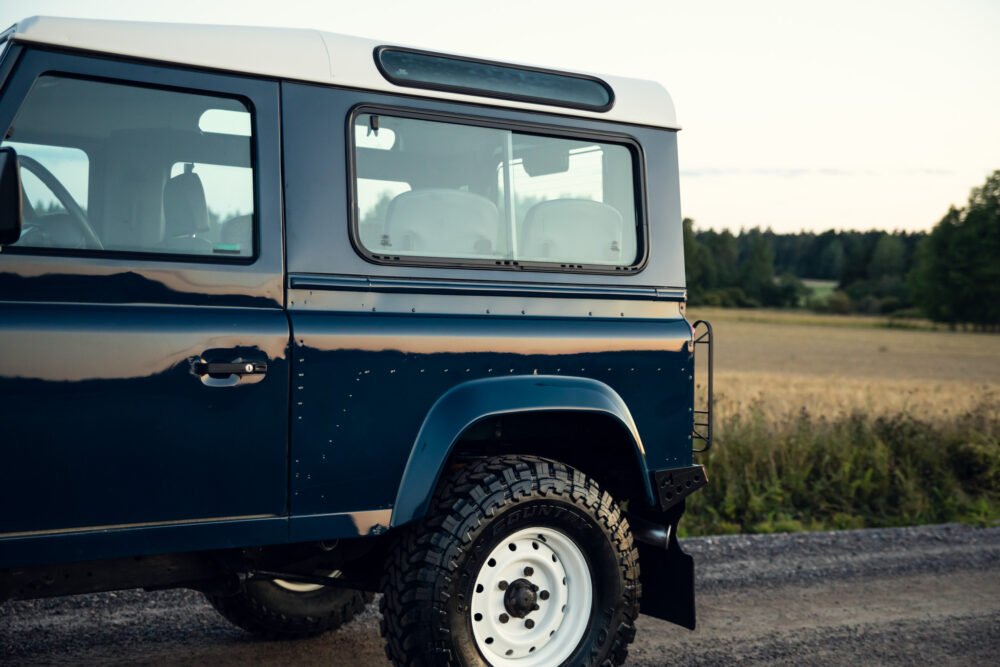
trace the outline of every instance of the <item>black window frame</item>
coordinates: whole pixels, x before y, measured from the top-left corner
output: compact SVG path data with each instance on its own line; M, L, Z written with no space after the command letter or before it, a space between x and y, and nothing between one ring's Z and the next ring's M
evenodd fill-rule
M13 45L10 41L10 37L15 33L15 27L11 27L6 29L0 33L0 61L2 61L4 55L8 48Z
M649 257L649 234L647 209L645 156L641 143L632 135L622 132L593 130L475 115L382 104L360 103L349 110L346 123L348 216L349 238L356 253L369 263L386 266L402 266L432 268L471 269L602 275L636 275L646 268ZM614 265L470 258L466 259L375 253L366 248L360 239L356 166L357 157L354 130L358 117L366 114L381 115L475 126L560 139L578 139L620 145L628 149L632 158L633 193L636 218L636 261L628 266Z
M525 102L547 106L554 106L602 113L613 109L616 100L613 88L606 82L595 76L536 67L506 63L498 61L460 56L432 51L387 45L376 47L373 54L376 67L386 80L398 86L463 94L473 96ZM420 55L479 65L548 75L580 80L595 83L607 93L608 102L603 105L579 103L553 98L540 97L492 90L488 88L479 88L398 78L388 71L382 61L382 54L386 52L393 52Z
M3 91L16 63L21 55L22 47L20 43L11 39L16 30L16 26L13 26L0 33L0 40L5 46L0 52L0 91Z
M43 68L36 73L24 96L20 99L12 117L12 123L38 81L44 77L51 76L207 97L213 97L238 101L246 107L251 114L250 165L253 180L252 253L244 256L195 254L176 252L157 252L145 250L112 250L89 248L38 247L9 245L3 247L3 254L10 255L67 257L201 264L253 266L262 256L262 237L260 219L263 186L259 166L259 140L262 122L252 96L204 87L191 87L158 81L153 78L130 78L116 74L108 75L96 73L85 65L78 69L57 66ZM164 68L183 75L203 76L201 73L158 63L141 63L121 62L128 68L151 69L151 73ZM75 57L83 60L100 62L106 57L67 50L38 48L39 53ZM213 73L204 73L212 78L220 76ZM10 128L2 128L5 134Z

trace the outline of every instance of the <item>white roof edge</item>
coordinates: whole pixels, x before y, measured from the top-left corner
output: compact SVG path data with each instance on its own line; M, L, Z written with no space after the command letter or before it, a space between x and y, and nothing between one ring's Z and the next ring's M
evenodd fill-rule
M387 81L375 66L373 54L376 47L405 45L307 29L257 27L80 19L36 16L17 22L12 36L13 40L235 72L387 92L492 105L680 130L670 94L657 82L623 77L579 72L606 81L614 91L615 103L609 111L599 112L400 86Z

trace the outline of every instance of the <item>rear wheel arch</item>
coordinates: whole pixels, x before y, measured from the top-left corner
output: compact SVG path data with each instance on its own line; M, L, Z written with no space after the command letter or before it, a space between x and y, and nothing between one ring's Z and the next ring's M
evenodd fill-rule
M458 385L442 396L429 411L413 446L394 504L391 525L398 526L423 517L440 482L450 468L461 467L468 458L514 454L541 456L566 463L589 475L621 501L654 503L654 495L638 430L623 399L607 384L587 378L556 376L516 376L471 381Z
M651 502L646 487L648 476L643 455L625 425L613 415L603 412L575 410L540 410L530 412L508 413L485 418L465 430L457 439L444 466L447 471L486 456L520 455L541 457L560 462L579 470L596 481L618 501L632 506ZM484 430L495 437L484 440Z

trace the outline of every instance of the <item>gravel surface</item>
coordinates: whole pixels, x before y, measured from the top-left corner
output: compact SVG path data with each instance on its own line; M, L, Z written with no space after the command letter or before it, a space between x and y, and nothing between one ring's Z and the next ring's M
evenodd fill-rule
M643 615L628 664L634 667L668 665L936 665L1000 665L1000 528L984 529L947 525L928 527L763 536L733 536L687 539L684 546L697 562L699 629L693 633ZM329 665L386 666L373 606L344 629L314 640L295 642L259 642L226 624L195 592L183 591L148 593L132 591L0 605L0 665L66 664Z

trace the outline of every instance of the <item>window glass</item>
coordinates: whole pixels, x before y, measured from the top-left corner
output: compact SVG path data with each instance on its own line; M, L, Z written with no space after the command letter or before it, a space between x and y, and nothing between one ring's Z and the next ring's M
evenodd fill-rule
M77 148L39 145L8 141L3 144L14 148L21 160L28 158L36 161L56 178L60 182L84 211L88 204L88 194L89 160L85 152ZM65 212L65 208L53 192L32 171L22 170L21 174L25 199L34 209L49 212Z
M253 255L254 181L251 159L250 112L242 102L225 98L55 76L40 76L19 110L3 145L13 147L19 154L25 205L22 236L14 247L81 249L216 257L247 257Z
M407 183L402 182L362 178L358 178L357 182L358 198L359 202L363 202L363 208L359 207L357 215L359 235L364 246L370 249L380 248L384 249L388 247L388 238L384 236L384 231L387 212L390 204L395 197L411 189Z
M362 115L355 126L357 217L360 243L370 252L382 258L413 257L483 260L502 265L525 262L541 262L573 269L583 265L628 266L636 264L638 243L632 152L626 146L579 139L557 138L491 128L380 115ZM373 134L393 132L392 145L374 147Z
M169 173L172 179L181 175L188 169L200 178L205 194L208 218L207 227L200 235L212 242L216 254L246 255L252 252L253 204L253 173L252 168L201 163L175 163Z
M247 137L251 136L251 119L250 114L244 111L235 111L220 109L208 109L201 116L199 120L199 127L203 132L210 133L227 134Z
M365 125L357 125L355 128L356 146L360 148L367 148L385 150L390 150L393 146L395 142L395 133L389 128L382 128L377 131Z

